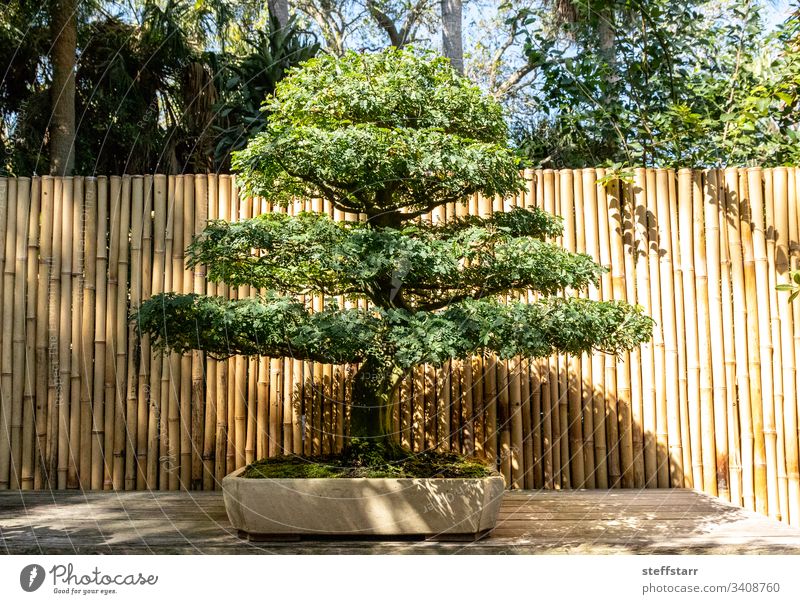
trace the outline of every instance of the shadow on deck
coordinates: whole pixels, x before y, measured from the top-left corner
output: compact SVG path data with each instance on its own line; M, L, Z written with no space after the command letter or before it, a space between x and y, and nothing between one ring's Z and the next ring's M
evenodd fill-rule
M361 541L318 540L280 544L250 543L239 539L228 521L220 492L150 492L12 491L0 492L0 552L11 554L167 554L197 553L218 554L339 554L464 553L487 554L800 554L800 531L694 490L643 489L639 490L514 491L505 493L497 527L487 539L471 543L445 543L377 540Z

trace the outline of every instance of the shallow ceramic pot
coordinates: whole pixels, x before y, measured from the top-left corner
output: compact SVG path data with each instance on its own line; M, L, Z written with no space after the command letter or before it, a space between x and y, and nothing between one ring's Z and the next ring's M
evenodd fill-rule
M505 485L501 475L482 478L358 478L250 479L241 477L244 467L223 478L223 496L228 517L241 536L256 541L283 540L329 536L352 538L376 536L399 536L446 540L476 539L487 535L495 525Z

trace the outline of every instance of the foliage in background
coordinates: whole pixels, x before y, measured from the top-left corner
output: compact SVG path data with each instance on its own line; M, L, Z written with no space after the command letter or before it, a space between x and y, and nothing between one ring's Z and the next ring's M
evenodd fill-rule
M765 35L765 14L776 9L765 0L568 0L465 0L464 37L466 73L505 107L513 141L527 165L555 167L618 165L670 166L777 165L800 162L798 127L800 77L797 12L773 34ZM259 105L287 69L321 50L341 56L348 48L373 52L390 44L439 48L440 16L436 0L291 0L288 5L295 20L284 29L276 28L267 15L266 3L255 0L134 0L127 4L85 0L78 3L77 173L230 170L230 155L266 124ZM50 31L46 6L27 0L13 0L0 6L0 172L14 174L47 173L51 117Z
M266 122L259 105L288 69L317 53L319 46L295 24L280 29L258 16L255 3L197 2L147 0L138 5L134 16L103 11L101 5L85 5L79 18L78 41L79 52L76 82L76 174L229 171L230 152L243 146ZM50 114L48 50L49 34L45 15L37 4L21 1L5 7L0 32L0 72L7 74L0 81L0 173L19 174L47 173L47 143ZM258 29L247 30L246 23L258 24Z
M516 121L514 135L519 149L533 165L581 167L616 163L645 166L778 165L797 161L797 103L798 77L797 18L790 19L777 33L764 40L763 6L756 1L722 2L693 1L680 4L665 0L571 0L572 18L558 23L543 10L529 12L525 21L526 52L538 75L525 98L529 102Z

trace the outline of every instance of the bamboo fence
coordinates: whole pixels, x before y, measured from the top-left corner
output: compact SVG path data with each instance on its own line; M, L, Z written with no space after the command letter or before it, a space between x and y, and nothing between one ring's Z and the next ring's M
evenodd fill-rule
M800 263L800 168L634 171L630 178L618 178L602 169L526 171L529 191L512 199L474 198L437 209L429 220L444 221L468 214L488 215L518 206L537 206L565 217L565 230L556 241L570 250L588 253L607 269L597 286L566 294L639 303L657 322L652 341L617 358L600 354L502 360L491 354L417 369L401 384L394 424L399 441L417 451L433 448L477 455L501 470L512 489L693 487L800 527L799 420L800 298L789 304L788 293L776 289ZM263 212L325 211L338 220L359 220L312 198L282 209L261 198L240 198L234 176L212 175L0 178L0 299L4 307L0 335L0 489L218 489L223 475L255 459L284 453L315 454L339 450L347 434L349 396L354 367L263 357L214 360L199 352L162 356L134 331L128 314L152 294L170 290L243 298L257 291L206 282L205 266L186 270L184 248L209 219L241 220ZM319 310L325 300L307 297L306 303Z

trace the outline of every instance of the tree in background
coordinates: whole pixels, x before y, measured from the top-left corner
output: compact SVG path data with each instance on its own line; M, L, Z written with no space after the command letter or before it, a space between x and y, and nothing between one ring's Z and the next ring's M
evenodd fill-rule
M593 165L774 165L797 160L796 17L768 38L764 33L764 0L695 0L682 4L661 0L369 0L210 0L133 0L123 11L118 3L76 3L77 67L55 69L55 32L51 15L61 2L42 6L29 0L14 0L0 8L0 172L16 174L62 172L73 160L78 173L229 170L230 153L266 123L258 102L286 69L313 55L320 49L338 56L349 48L372 53L388 46L440 48L458 62L456 42L461 38L465 74L505 106L515 145L529 166L578 167ZM74 141L58 133L70 132L69 74L74 72ZM458 37L456 11L462 5L463 32ZM74 53L57 54L67 61Z
M190 265L206 264L210 280L268 290L267 296L233 301L197 295L158 294L138 308L138 327L160 345L178 351L201 349L218 356L259 354L328 363L360 363L353 382L350 436L386 444L391 438L392 396L407 371L422 363L437 364L490 350L504 359L515 355L547 356L557 351L573 354L595 350L614 353L631 348L650 338L653 322L637 308L622 302L597 302L558 293L582 290L604 270L585 255L571 253L546 240L561 233L561 220L535 208L520 208L486 218L471 216L444 224L420 223L417 218L446 203L461 202L474 193L505 196L525 190L516 158L507 145L507 130L500 106L455 72L446 58L393 49L379 53L316 57L277 84L275 95L268 99L269 123L234 159L246 195L265 195L275 203L289 203L293 197L323 197L338 211L365 214L364 222L335 222L326 215L269 213L237 224L214 220L189 247ZM325 310L311 314L297 296L324 294ZM368 301L370 308L343 308L341 298ZM530 289L544 296L532 304L517 297Z
M80 174L104 174L230 170L230 152L241 147L266 121L259 104L287 69L316 54L320 46L294 22L270 23L266 13L254 3L149 1L135 5L134 13L114 14L87 3L76 15L78 59L74 75L74 140L54 157L53 131L60 113L54 111L53 92L58 86L51 76L49 56L52 36L48 13L26 0L4 8L0 36L0 73L8 74L0 80L0 147L5 152L0 165L0 173L28 175L44 172L68 159Z
M275 19L278 23L280 27L285 27L289 20L289 11L288 0L268 0L268 10L269 16Z
M787 115L791 107L761 99L778 73L775 61L787 63L792 51L779 35L764 39L763 5L754 1L713 3L700 0L681 4L660 0L576 0L568 3L567 15L532 9L519 27L524 32L526 58L536 76L524 93L524 101L515 103L518 119L514 127L515 142L533 165L577 167L611 164L666 166L776 165L788 159L779 140L791 141L791 118L779 125L765 114Z
M442 42L442 54L450 60L453 67L460 74L464 73L463 55L462 14L462 4L461 0L441 0Z
M52 44L50 58L52 73L51 96L51 113L49 127L50 175L67 176L72 174L75 162L75 75L77 44L77 0L50 0L50 24Z

